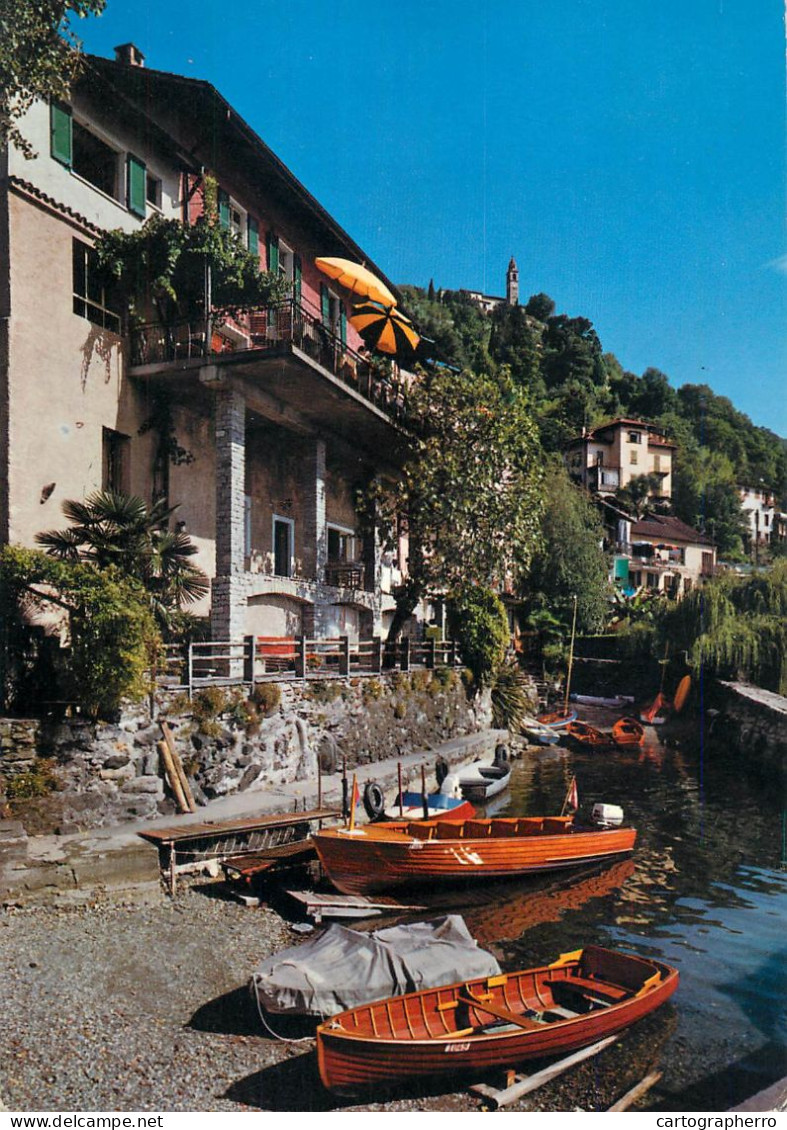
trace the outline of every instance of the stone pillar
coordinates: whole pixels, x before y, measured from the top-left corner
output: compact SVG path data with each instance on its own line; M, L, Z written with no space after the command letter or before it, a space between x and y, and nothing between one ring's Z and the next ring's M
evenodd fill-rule
M214 640L224 640L239 644L243 641L247 583L244 565L245 485L245 400L241 392L229 388L217 391L215 403L216 439L216 574L212 584L211 631ZM232 674L242 674L242 661L239 648L238 664L232 664Z
M320 613L322 601L320 594L326 582L326 566L328 558L328 544L326 510L326 441L316 437L307 450L304 466L303 542L306 560L314 560L314 578L317 587L312 620L312 631L319 635L323 629L323 619Z

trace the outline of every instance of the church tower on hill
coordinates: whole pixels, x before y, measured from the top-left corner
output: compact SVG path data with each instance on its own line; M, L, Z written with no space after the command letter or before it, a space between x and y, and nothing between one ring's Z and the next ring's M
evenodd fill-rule
M508 268L506 276L506 301L508 305L515 306L519 304L519 282L518 269L515 260L512 255Z

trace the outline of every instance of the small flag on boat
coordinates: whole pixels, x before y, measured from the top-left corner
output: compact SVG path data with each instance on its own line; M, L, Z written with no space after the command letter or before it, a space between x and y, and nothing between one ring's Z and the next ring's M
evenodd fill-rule
M350 830L354 830L356 809L360 799L359 789L355 772L353 776L350 805L349 814L349 826Z

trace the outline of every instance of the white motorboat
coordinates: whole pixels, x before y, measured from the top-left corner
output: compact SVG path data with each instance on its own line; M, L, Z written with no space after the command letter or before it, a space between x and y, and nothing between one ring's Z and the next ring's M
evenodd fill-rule
M479 760L447 774L440 783L440 790L450 796L461 797L475 803L483 803L502 792L509 784L511 772L507 749L501 744L495 750L494 760L490 763Z

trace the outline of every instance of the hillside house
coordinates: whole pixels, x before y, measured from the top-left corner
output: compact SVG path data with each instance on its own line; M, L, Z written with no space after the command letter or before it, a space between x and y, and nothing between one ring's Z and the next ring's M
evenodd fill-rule
M591 430L586 430L568 445L565 452L567 467L573 479L595 494L610 496L628 485L633 478L644 475L656 475L660 486L649 496L654 500L671 500L673 454L676 448L656 426L638 420L618 418Z
M673 598L680 598L700 581L713 575L717 563L714 542L674 516L650 514L636 521L621 513L610 512L609 516L610 524L614 524L615 534L608 543L612 556L612 578L615 584L629 594L642 589L664 593Z
M174 518L199 548L197 562L211 578L211 596L199 612L210 616L213 639L306 635L364 637L385 631L406 550L384 556L373 533L361 525L356 494L374 475L396 474L401 450L401 381L407 378L395 365L377 366L348 321L352 297L317 271L315 257L338 256L365 264L393 289L382 272L209 83L149 69L137 48L127 43L112 60L90 56L67 104L34 103L21 124L37 155L28 161L14 149L0 157L0 540L33 546L36 532L64 526L61 503L107 487L179 505ZM261 268L281 273L288 285L288 300L208 332L204 323L124 325L113 297L96 281L93 241L105 229L136 230L153 214L191 223L204 207L207 174L217 180L219 218L259 257Z
M605 545L611 559L611 580L629 595L642 588L662 592L676 598L686 593L702 579L712 575L716 564L715 547L711 539L670 514L647 512L641 519L626 511L615 499L615 494L640 475L652 475L657 486L649 495L649 502L663 505L671 500L673 460L676 448L656 426L635 419L619 418L584 433L569 444L564 454L570 476L594 496L600 508L606 530Z
M772 539L778 540L778 524L779 512L775 505L774 491L764 487L740 486L739 491L741 506L746 521L748 547L752 549L768 545Z

